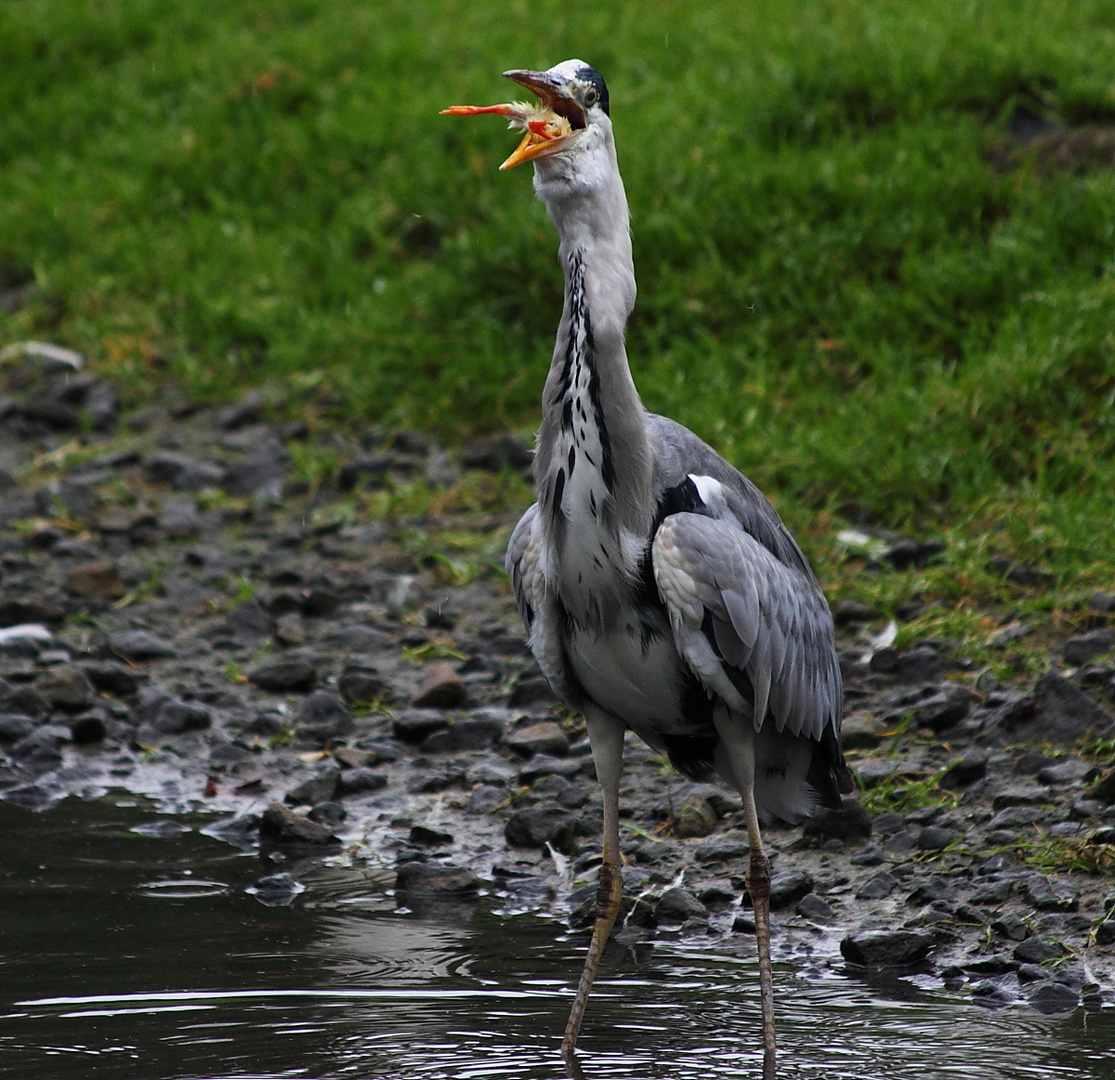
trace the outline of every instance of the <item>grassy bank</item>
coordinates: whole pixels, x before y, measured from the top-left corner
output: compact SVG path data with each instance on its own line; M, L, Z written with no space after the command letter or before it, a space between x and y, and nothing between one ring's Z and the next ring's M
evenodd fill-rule
M499 71L581 55L606 74L632 211L641 295L628 343L645 402L700 431L770 491L796 526L817 520L817 510L972 538L981 552L1043 563L1063 585L1113 586L1112 485L1115 443L1115 177L1113 153L1115 27L1108 2L799 2L766 5L655 3L262 2L167 4L23 0L0 8L0 291L32 285L30 303L0 317L3 341L39 336L78 348L140 396L167 379L216 397L268 381L294 402L329 396L351 420L434 428L444 437L533 423L561 298L554 239L526 173L494 171L514 140L499 124L438 117L441 106L511 97Z

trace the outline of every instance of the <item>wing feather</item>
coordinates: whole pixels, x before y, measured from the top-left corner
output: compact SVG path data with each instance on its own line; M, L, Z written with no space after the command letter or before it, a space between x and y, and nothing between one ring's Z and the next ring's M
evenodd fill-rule
M721 697L729 707L751 713L757 731L771 717L777 730L819 739L826 725L838 722L842 689L834 652L832 620L822 593L812 575L782 561L732 517L718 518L683 512L666 517L653 538L651 553L656 584L668 612L678 650L708 691ZM754 695L748 702L738 688L748 683Z

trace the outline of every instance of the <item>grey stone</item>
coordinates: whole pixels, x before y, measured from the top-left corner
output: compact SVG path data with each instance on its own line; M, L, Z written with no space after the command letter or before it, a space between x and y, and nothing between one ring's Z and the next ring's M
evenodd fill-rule
M479 750L492 746L502 736L504 729L502 721L497 718L474 715L454 722L445 727L431 733L422 741L421 748L424 752L453 752L467 750Z
M1025 880L1023 888L1026 899L1037 909L1043 911L1076 911L1079 899L1079 890L1069 882L1059 878L1049 878L1035 873Z
M1003 707L992 719L990 726L1004 742L1046 742L1067 746L1088 735L1106 736L1115 732L1115 719L1073 683L1051 670L1039 679L1031 693Z
M1066 757L1051 765L1045 766L1038 772L1037 777L1041 783L1054 787L1067 787L1091 778L1096 772L1095 766L1078 758L1072 757Z
M1085 664L1098 657L1115 649L1115 628L1103 627L1068 639L1064 646L1063 652L1066 663L1076 665Z
M317 847L338 845L339 841L330 828L310 820L280 803L276 802L267 807L260 821L260 832L263 837L282 844L309 845Z
M505 839L511 847L540 848L547 843L566 854L572 853L574 841L574 817L571 812L558 806L536 806L517 810L508 820L505 827Z
M471 785L480 784L506 787L516 778L517 774L515 770L502 762L496 761L481 760L469 766L466 776L466 782Z
M947 660L936 650L927 646L919 646L899 655L896 671L897 676L903 681L909 683L933 682L944 676L948 668Z
M208 729L212 722L212 713L206 706L194 701L185 701L175 698L168 698L163 702L150 722L154 729L164 734L177 734L190 730Z
M772 910L780 910L793 904L812 891L814 883L813 875L801 869L778 872L772 875L770 886L770 906Z
M448 726L449 720L441 711L429 709L406 709L395 713L392 724L394 735L405 743L420 743L431 733Z
M471 871L446 864L418 862L408 862L398 867L395 887L397 894L403 894L450 897L472 897L478 892L481 884L480 879Z
M261 689L275 693L306 692L311 691L317 682L317 671L315 666L304 659L286 658L258 667L248 673L248 680Z
M1013 1003L1012 995L1002 986L993 980L983 980L973 985L971 989L973 1004L988 1008L1003 1008Z
M825 899L811 891L801 898L796 906L796 913L802 917L817 922L829 922L835 920L835 912L833 908Z
M917 846L916 840L910 832L904 830L888 836L881 846L884 853L890 856L904 855L915 850Z
M873 866L878 865L884 861L884 856L882 851L875 842L867 842L850 856L851 865L862 866Z
M0 716L0 741L15 742L30 734L36 725L35 720L28 716L18 713L2 712Z
M350 732L353 726L352 714L342 700L328 691L318 690L309 694L300 704L294 714L294 725L299 735L314 740L324 743Z
M837 626L874 621L878 616L873 606L863 601L852 598L844 598L837 603L833 609L833 619Z
M987 883L978 887L970 896L970 902L974 904L998 904L1006 901L1009 897L1013 888L1012 882L1005 880L1000 880Z
M915 722L922 727L928 727L938 733L948 730L967 717L975 700L975 695L965 687L952 683L943 683L932 696L918 704L914 711Z
M863 883L855 893L856 899L863 900L875 900L882 899L890 895L898 885L897 879L885 870L877 873Z
M96 690L119 697L129 697L137 691L139 683L138 675L118 663L107 661L96 661L82 665L87 677Z
M879 746L882 740L882 735L874 719L859 715L852 715L844 719L841 730L841 742L844 750L873 749Z
M966 751L960 758L952 762L939 781L940 786L949 790L958 790L969 786L986 775L989 757L987 753L979 750Z
M1044 816L1043 811L1037 807L1027 806L1010 806L996 814L987 824L986 828L988 832L1000 829L1019 829L1033 824L1042 820Z
M994 932L1013 941L1024 942L1029 935L1029 928L1024 920L1015 912L1008 912L991 922L991 927Z
M922 851L935 851L942 850L958 840L962 834L958 830L936 826L929 826L922 829L918 836L917 845Z
M283 491L283 486L289 454L278 439L271 439L242 461L226 469L220 481L220 486L229 494L235 496L255 495L271 498L281 498Z
M859 931L844 938L841 943L841 953L849 963L867 967L890 966L907 966L919 963L925 959L935 944L935 938L931 933L921 930L884 930L880 931Z
M379 790L388 785L388 777L370 767L361 766L359 767L342 770L338 783L338 789L341 794L354 794L371 791Z
M551 721L547 721L513 729L506 737L505 741L509 748L518 753L528 756L536 754L542 754L563 756L568 753L570 744L569 739L558 723Z
M450 845L454 839L452 834L443 831L432 829L422 825L413 825L409 834L409 842L417 846L436 847Z
M168 642L146 631L137 629L121 631L110 636L109 645L114 652L132 662L143 662L173 657L177 656L177 649Z
M917 906L947 904L952 899L954 890L953 886L949 879L942 875L933 875L917 884L907 898L907 903Z
M539 778L552 775L571 777L580 773L584 763L580 759L561 758L538 754L531 758L519 771L519 780L525 784L531 784Z
M1076 989L1058 982L1051 982L1042 983L1030 996L1028 1001L1034 1009L1044 1014L1049 1015L1072 1012L1080 1005L1080 995Z
M979 975L1000 975L1016 971L1019 965L1017 961L1002 953L995 953L982 956L964 963L964 971Z
M71 742L71 734L68 728L60 724L47 723L37 726L28 734L12 745L10 752L12 758L20 761L26 766L39 770L53 767L62 761L61 747Z
M250 641L270 636L274 628L274 622L259 603L253 600L242 603L228 613L226 620L228 631L238 639Z
M736 862L749 856L749 848L745 840L728 837L718 837L700 844L696 849L695 854L697 861L703 863Z
M1048 801L1050 797L1048 789L1044 787L1033 786L1029 787L1009 787L997 793L992 799L992 808L996 812L1008 807L1037 805Z
M906 829L906 820L903 815L895 812L888 811L877 815L873 820L873 833L884 837Z
M343 669L337 684L342 694L349 702L366 703L390 699L393 695L389 682L368 664L349 662Z
M690 890L680 886L676 886L666 890L661 896L656 904L654 913L658 924L669 925L683 924L689 918L708 919L708 909Z
M1065 955L1065 950L1058 944L1035 937L1031 937L1024 940L1014 949L1013 956L1019 963L1042 964L1048 961Z
M312 777L299 784L285 795L285 802L292 805L303 805L310 806L332 800L337 790L341 773L341 768L333 766L322 770Z
M63 665L45 671L36 681L36 689L53 707L69 712L77 712L87 708L95 698L94 689L86 673L82 668L71 665Z
M163 500L159 518L159 526L168 536L179 539L196 537L201 533L203 524L195 499L187 497L171 497Z

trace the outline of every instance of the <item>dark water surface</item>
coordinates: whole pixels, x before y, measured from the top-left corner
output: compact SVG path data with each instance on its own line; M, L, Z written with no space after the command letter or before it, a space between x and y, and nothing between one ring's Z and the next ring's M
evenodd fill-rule
M565 1075L556 1051L581 958L581 940L564 940L561 923L532 916L500 917L498 897L399 915L379 876L340 867L294 868L309 888L289 907L266 907L245 891L273 867L201 832L208 820L161 817L135 806L70 799L38 815L0 802L0 1076L28 1080L251 1078L557 1078ZM1041 1080L1115 1077L1115 1018L1108 1014L1048 1018L1023 1008L988 1011L899 984L875 987L820 970L809 973L776 970L782 1075L793 1078ZM757 1076L758 1006L754 965L704 949L666 944L642 954L610 957L591 1004L581 1043L585 1078L732 1078Z

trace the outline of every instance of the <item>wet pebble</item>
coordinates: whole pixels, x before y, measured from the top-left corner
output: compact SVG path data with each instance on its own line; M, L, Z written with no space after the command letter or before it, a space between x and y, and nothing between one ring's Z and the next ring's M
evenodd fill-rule
M578 775L581 771L584 763L580 759L561 758L540 754L530 759L525 765L520 768L518 776L521 783L530 785L540 778L553 775L571 777Z
M508 734L505 740L506 744L511 750L528 757L538 754L554 756L562 756L568 753L570 743L568 737L557 722L546 721L516 728Z
M113 600L122 597L126 591L126 587L115 564L106 560L95 560L76 567L67 573L64 586L73 594L86 599Z
M338 779L338 790L341 794L348 795L379 790L388 785L388 777L372 768L364 766L342 770Z
M868 879L858 888L855 894L856 898L862 900L877 900L887 898L898 886L898 880L891 874L885 871L881 871Z
M316 690L309 694L296 708L293 716L294 726L299 736L313 742L324 743L349 733L353 727L352 713L340 698L328 691Z
M1036 873L1025 880L1023 888L1026 899L1036 908L1041 911L1076 911L1079 899L1079 889L1066 880L1046 877Z
M1070 664L1078 665L1085 664L1098 657L1115 649L1115 628L1103 627L1071 638L1066 641L1063 650L1065 661Z
M679 885L664 891L655 905L654 911L656 922L665 925L681 925L691 918L708 919L708 910L692 891Z
M559 806L539 806L519 809L507 820L504 833L507 843L512 847L540 848L547 843L566 854L572 853L574 840L574 817L571 812Z
M431 753L458 752L464 750L480 750L493 745L501 738L504 732L503 720L494 716L485 716L475 713L470 717L455 720L452 724L430 733L421 743L421 751Z
M445 864L418 862L408 862L398 867L395 885L396 892L401 895L426 895L452 897L466 897L474 895L478 892L481 884L480 879L469 870Z
M411 827L408 839L410 844L427 847L436 847L445 846L453 843L454 838L452 834L441 830L434 829L421 825L415 825Z
M973 750L965 753L958 759L952 762L939 780L940 786L949 790L957 790L965 788L986 776L989 757L985 751Z
M281 844L309 845L318 847L339 844L338 840L329 827L310 820L307 816L301 815L280 803L272 803L265 810L260 821L260 832L262 837Z
M845 937L841 942L841 953L848 962L862 966L906 966L918 963L926 958L934 946L935 938L930 932L921 930L879 930L858 932Z
M248 673L248 680L261 689L277 693L310 692L317 683L317 671L315 665L304 659L286 658L275 662L259 666Z
M302 782L285 794L284 801L291 805L297 806L301 805L312 806L318 803L332 800L340 782L341 770L338 766L321 769L317 774Z
M770 889L770 905L772 910L780 910L794 904L813 890L814 882L812 874L803 870L789 870L775 873L771 876Z
M1050 982L1042 983L1029 997L1029 1002L1032 1007L1041 1013L1049 1015L1072 1012L1080 1005L1080 995L1076 989L1059 982Z
M370 664L350 662L343 669L338 681L338 688L345 699L352 702L365 703L388 699L392 696L390 683Z
M123 630L110 636L109 645L112 651L130 661L138 663L174 657L178 654L176 649L171 643L156 635L143 630Z
M36 681L36 689L53 707L70 712L79 712L92 704L95 695L94 688L86 673L80 666L62 665L44 672Z

